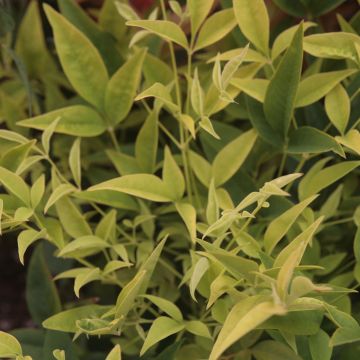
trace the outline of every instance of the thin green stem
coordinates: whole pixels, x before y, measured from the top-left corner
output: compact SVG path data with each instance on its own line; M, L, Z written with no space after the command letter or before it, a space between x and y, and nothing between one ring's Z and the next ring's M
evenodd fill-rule
M111 126L110 128L109 126L108 131L109 134L115 149L118 151L120 150L120 147L116 137L116 135L114 130Z

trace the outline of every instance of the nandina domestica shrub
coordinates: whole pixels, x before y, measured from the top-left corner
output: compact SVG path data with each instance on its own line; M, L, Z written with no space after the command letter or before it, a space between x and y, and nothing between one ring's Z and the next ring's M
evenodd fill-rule
M0 358L78 360L160 359L307 360L358 359L360 355L360 304L356 292L360 279L360 191L359 186L360 144L359 121L360 14L356 1L235 0L231 1L198 0L146 2L135 9L129 2L105 0L100 8L82 8L75 0L58 0L56 4L30 1L21 20L16 2L1 2L0 143L0 186L1 243L17 242L19 267L26 265L26 300L31 320L23 321L24 327L0 332ZM337 12L337 24L324 31L329 16Z

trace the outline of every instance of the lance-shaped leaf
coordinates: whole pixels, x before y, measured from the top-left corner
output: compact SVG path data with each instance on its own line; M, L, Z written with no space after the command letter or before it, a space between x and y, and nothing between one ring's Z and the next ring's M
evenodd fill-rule
M329 92L325 98L325 109L328 116L331 122L338 130L342 134L344 134L349 120L350 112L351 105L349 95L340 83Z
M54 204L60 199L65 196L77 190L76 189L75 187L69 184L60 184L59 186L55 188L48 200L45 206L44 211L46 213L50 207Z
M30 205L30 190L28 186L21 177L6 169L0 166L0 182L10 193L14 195L19 199L26 205Z
M187 4L189 8L191 23L191 30L193 38L204 21L209 13L213 5L214 1L215 0L187 0Z
M256 132L253 130L249 130L238 137L234 140L230 142L222 149L217 154L212 165L212 172L214 179L215 184L217 187L223 184L231 178L238 170L245 161L253 146L256 140L257 136Z
M125 64L120 67L110 80L106 88L105 101L105 109L110 126L115 126L126 118L132 106L141 78L142 65L144 61L146 53L146 50L140 50L127 60Z
M158 116L154 110L146 119L139 132L136 139L135 144L135 157L140 169L145 172L149 173L153 173L156 164L156 160L158 147ZM125 162L120 159L119 163L123 164Z
M237 22L242 32L255 46L258 49L264 54L268 54L270 23L266 6L264 0L233 0L233 6Z
M179 200L183 197L185 190L185 182L183 174L172 155L168 147L165 147L165 156L162 175L163 177L163 181L169 192L174 199Z
M24 255L28 247L38 240L45 236L46 232L46 230L44 229L40 231L37 231L33 229L26 229L28 230L23 230L19 235L17 239L18 247L19 258L21 263L24 264Z
M120 345L118 343L110 352L107 356L105 360L122 360L121 349Z
M175 205L177 210L184 222L186 226L190 236L191 239L195 244L196 240L196 210L193 205L183 202L176 202Z
M188 43L185 35L181 28L175 23L170 21L164 20L133 20L131 21L127 21L126 25L131 26L139 27L147 30L159 36L168 41L172 41L172 42L176 43L186 49L188 47Z
M231 82L231 84L253 98L262 103L264 102L267 89L270 80L264 79L234 78Z
M168 188L163 181L159 178L153 175L147 174L133 174L131 175L126 175L121 177L106 181L97 185L90 187L87 191L102 190L110 190L117 191L140 197L148 200L160 202L169 202L175 199L174 198Z
M234 306L228 315L224 324L212 349L209 360L217 360L223 352L238 340L274 315L281 315L285 313L285 309L281 306L268 301L262 302L259 303L259 299L256 297L250 297L241 301Z
M323 189L340 179L347 174L356 168L360 165L360 161L347 161L345 162L339 163L328 167L317 172L312 175L306 182L306 186L302 186L301 190L301 194L300 198L302 198L318 193Z
M2 157L0 160L0 166L14 172L17 172L20 167L25 161L28 157L29 153L36 142L35 140L26 143L15 146L4 152Z
M140 357L151 347L165 338L169 336L179 332L185 328L185 325L174 320L168 317L158 317L152 324L140 352Z
M352 129L345 135L340 137L340 136L335 137L336 141L352 150L359 155L360 155L360 134L358 130Z
M74 291L77 297L79 298L80 296L79 292L82 287L90 282L101 279L100 278L100 269L98 268L88 268L88 269L75 277L74 287Z
M304 51L314 56L322 58L339 59L343 59L345 58L350 59L357 63L359 62L359 58L356 49L355 44L360 45L360 40L359 36L350 33L340 32L329 32L331 33L318 34L306 36L304 39Z
M349 76L353 74L357 71L353 69L346 69L348 70L343 70L320 73L308 76L300 82L296 99L295 107L302 107L307 106L319 100L327 94L333 89L336 88L336 85Z
M197 302L195 295L195 292L198 285L201 280L209 268L210 266L208 259L204 257L201 257L197 262L194 267L190 280L189 289L190 287L190 293L193 300Z
M180 322L184 319L181 312L177 306L170 301L166 299L157 296L151 295L144 295L144 298L148 299L160 309L172 318Z
M276 258L274 263L274 267L281 267L295 250L302 246L301 244L306 244L302 249L301 258L306 248L307 244L311 241L314 235L324 218L320 217L302 232L285 247L279 254Z
M20 121L17 125L40 130L45 130L56 118L60 117L62 119L56 125L55 132L76 136L85 137L93 137L102 134L106 129L104 121L97 112L89 107L81 105L75 105L48 112L48 113Z
M268 253L271 253L277 244L286 234L290 228L305 209L309 204L315 200L319 196L314 195L295 205L290 208L274 219L269 225L264 235L264 246Z
M74 180L76 184L80 189L81 185L81 156L80 151L81 139L79 138L74 141L74 142L70 150L69 157L69 166Z
M61 64L67 77L77 92L87 101L101 110L104 104L105 91L108 80L108 76L106 68L98 51L87 37L67 20L48 5L44 5L44 9L54 32L55 45L60 59Z
M226 9L217 12L208 18L202 26L195 44L194 51L197 51L205 47L209 46L225 37L236 25L236 21L234 15L233 9Z
M58 255L60 257L85 257L97 253L110 246L109 244L102 239L96 236L90 235L86 235L88 236L83 236L76 239L72 241L62 248Z
M302 49L303 33L302 24L300 24L294 35L292 42L277 68L271 80L266 93L264 104L264 110L267 120L272 128L280 134L284 140L286 138L294 108L296 96L300 79L302 64L303 53Z

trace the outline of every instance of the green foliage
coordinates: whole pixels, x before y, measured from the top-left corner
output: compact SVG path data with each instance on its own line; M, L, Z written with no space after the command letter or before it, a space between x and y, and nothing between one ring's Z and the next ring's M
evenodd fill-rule
M142 17L125 1L106 0L100 10L89 14L72 0L58 0L59 10L44 4L44 12L52 30L48 34L37 1L31 1L15 33L11 16L1 10L0 105L0 207L1 241L17 240L19 263L27 265L26 301L36 329L17 329L10 334L0 331L0 358L22 359L117 359L178 360L187 359L335 359L360 339L359 302L353 294L360 282L359 103L360 58L359 13L348 21L339 15L340 32L322 32L317 17L337 8L343 1L296 1L274 0L274 4L290 15L280 28L273 24L273 14L264 0L238 0L217 2L209 0L168 1L160 0L159 7ZM55 51L44 41L52 35ZM313 20L299 23L298 18L308 16Z

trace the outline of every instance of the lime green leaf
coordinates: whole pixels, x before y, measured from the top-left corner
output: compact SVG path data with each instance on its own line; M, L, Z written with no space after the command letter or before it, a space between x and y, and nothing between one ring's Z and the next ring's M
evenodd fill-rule
M107 356L105 360L122 360L121 352L121 348L119 344L117 344L110 352Z
M187 321L185 324L185 329L189 332L195 335L200 336L211 339L211 335L207 326L202 322L200 321L195 320L191 321Z
M360 134L358 130L352 129L346 133L346 135L340 137L340 136L335 137L336 140L341 144L347 147L352 150L357 154L360 155Z
M337 86L336 85L349 76L353 74L357 70L351 69L347 69L349 70L344 70L327 72L310 75L300 82L296 99L295 107L302 107L307 106L319 100L327 94L333 89L335 90Z
M210 11L213 5L214 1L215 0L188 0L187 5L189 9L191 22L191 29L192 37L194 38L198 30L206 18Z
M109 262L108 262L104 268L103 271L104 276L105 275L114 272L118 270L126 267L127 268L131 266L132 266L132 264L128 262L117 260L113 260Z
M51 206L55 204L58 200L67 195L72 193L72 192L76 191L76 188L69 184L60 184L59 186L55 188L48 200L45 206L44 210L45 214Z
M288 148L288 152L297 154L308 153L320 153L329 151L333 151L343 157L345 157L344 151L337 141L331 136L324 132L313 127L308 126L304 126L298 128L290 133Z
M75 105L48 112L48 113L20 121L17 125L40 130L45 130L56 118L60 117L61 119L56 127L55 132L76 136L85 137L93 137L102 134L105 130L105 125L103 120L97 112L89 107L81 105Z
M185 328L185 325L167 317L158 317L152 324L140 352L140 357L151 347L165 338L169 336L179 332Z
M213 179L210 184L208 194L208 198L206 210L206 218L209 225L216 222L219 218L219 206L217 197L216 190Z
M336 213L342 197L343 188L343 184L340 184L333 193L329 196L327 198L324 202L320 209L318 214L325 217L325 219L334 216Z
M174 200L172 196L164 182L159 178L153 175L147 174L133 174L131 175L126 175L121 177L106 181L97 185L90 187L87 191L102 190L110 190L122 192L132 195L140 197L148 200L160 202L168 202Z
M331 90L325 98L325 109L328 116L331 122L338 130L342 134L344 134L349 120L350 112L350 100L348 95L346 91L341 84L339 84Z
M15 357L18 355L22 355L22 349L21 345L15 337L2 331L0 331L0 356L3 357Z
M95 230L95 235L106 241L112 242L114 240L115 234L116 220L117 214L116 210L112 209L106 214L103 217L98 224Z
M64 311L52 316L45 320L42 324L44 328L58 331L76 333L78 329L77 330L76 321L87 318L95 318L99 317L107 311L111 307L92 304L79 307Z
M200 119L202 120L199 122L200 127L216 139L220 139L219 135L218 135L213 127L211 120L206 116L204 116Z
M128 313L134 306L135 300L139 294L143 283L146 272L146 270L140 269L133 279L122 289L117 299L116 304L116 308L115 317L117 318L122 317L126 317Z
M277 36L273 44L272 49L271 56L273 60L277 58L290 44L295 32L296 32L298 25L295 25L285 30ZM304 22L303 25L303 30L304 32L308 29L312 27L317 26L317 24L313 22Z
M301 199L314 194L319 193L323 189L340 179L360 165L360 161L348 161L330 166L313 174L310 178L307 179L306 186L302 186L299 190L299 195Z
M185 34L179 26L173 22L165 20L133 20L131 21L127 21L126 25L131 26L139 27L149 31L156 34L166 40L176 43L187 50L188 44Z
M64 350L56 349L53 351L53 355L56 360L66 360L65 353L65 351Z
M264 235L264 244L265 248L269 254L271 253L279 241L283 238L294 223L307 206L317 198L317 195L313 195L298 204L293 206L289 209L284 212L270 223Z
M194 72L194 77L192 81L191 92L191 103L194 110L198 116L203 116L204 108L204 92L201 86L198 75L198 72L197 67Z
M251 351L256 360L300 360L303 359L294 352L287 346L280 342L275 341L271 340L266 340L259 343L252 347Z
M137 136L135 144L135 154L136 160L143 172L153 173L156 164L156 160L158 145L158 117L155 111L147 117Z
M220 40L228 34L236 25L236 21L234 15L233 9L226 9L217 12L208 18L203 25L200 30L197 40L195 44L194 51L197 51L203 48L211 45Z
M132 156L113 150L107 150L106 153L109 158L120 175L124 175L140 173L142 171L141 170L136 159Z
M210 164L205 159L195 152L190 150L189 154L190 164L193 171L196 176L200 181L201 183L207 187L209 187L209 186L211 179L212 168Z
M61 118L59 115L55 120L54 120L45 128L41 137L41 141L46 154L49 154L50 148L50 142L53 134Z
M270 22L266 6L264 0L234 0L233 3L234 10L237 22L242 32L247 38L247 39L253 43L256 48L265 54L269 54L269 40Z
M80 189L81 185L81 166L80 143L81 139L79 138L74 141L74 142L70 150L69 159L69 166L74 180L76 184Z
M307 245L312 239L322 221L323 221L323 217L320 217L302 232L294 239L280 252L276 258L273 267L281 267L296 249L301 248L302 252L299 256L301 258L305 249Z
M138 20L140 19L136 12L134 11L132 7L125 3L121 3L120 1L116 1L115 4L118 11L121 16L126 20Z
M195 243L196 239L196 211L192 204L181 202L176 202L175 205L177 210L184 222L187 228L190 235L191 240Z
M333 32L331 33L317 34L304 37L304 51L305 51L314 56L322 58L338 59L342 59L346 58L358 63L359 59L355 46L356 44L360 45L360 37L350 33L340 32Z
M30 193L31 204L33 209L37 207L41 200L44 194L45 188L45 176L46 175L42 174L36 180L31 188Z
M74 287L74 291L76 295L78 298L80 297L79 292L82 287L90 282L101 279L100 278L100 269L98 268L88 268L87 270L75 277Z
M6 169L0 166L0 181L3 185L10 193L14 195L19 199L26 205L30 205L30 189L21 177Z
M46 233L46 231L44 230L38 231L31 229L26 229L28 230L23 230L19 235L17 239L18 246L18 250L20 262L24 265L24 255L28 247L34 243L36 241L44 237Z
M111 126L114 126L124 120L128 114L131 108L140 82L142 65L146 54L146 50L140 50L127 60L127 62L123 65L122 65L112 77L108 83L106 90L105 101L105 108L108 120Z
M303 33L302 24L300 24L294 36L290 46L287 50L269 84L266 94L264 104L264 110L267 120L273 129L279 132L284 140L286 136L289 128L294 107L297 91L300 80L302 65L302 60L303 56L302 51L302 47Z
M34 140L28 142L24 144L21 144L11 148L3 154L2 158L0 160L0 166L14 172L19 173L18 170L22 164L23 164L36 141Z
M163 177L163 181L173 199L179 200L183 197L185 190L185 182L184 177L179 167L173 157L168 147L165 147L165 156L162 175Z
M190 116L186 114L179 114L178 117L179 120L185 127L190 133L195 140L196 137L195 126L195 122L193 118Z
M0 138L21 144L24 144L29 142L29 140L25 137L20 134L17 133L9 130L4 129L0 129Z
M253 130L249 130L238 137L234 140L227 144L224 148L220 150L216 156L212 165L212 169L215 185L219 186L223 184L231 178L238 170L244 162L246 158L250 152L256 140L257 136L256 132Z
M149 300L154 304L160 309L172 318L180 322L184 319L181 312L177 306L170 301L160 297L152 295L144 295L145 298Z
M239 78L236 78L232 79L231 84L245 93L258 101L262 103L264 102L267 89L269 82L269 80L265 79L257 79Z
M192 296L193 300L197 302L195 295L195 292L198 285L202 278L205 274L209 268L210 266L208 259L204 257L201 257L197 262L194 267L191 277L189 286L190 290L191 298Z
M61 64L67 77L77 92L87 101L98 108L102 110L104 101L105 91L108 80L108 76L106 68L99 53L88 38L60 14L55 11L49 6L45 4L44 8L54 32L55 45L60 59Z
M147 288L149 284L149 282L154 270L159 259L164 246L167 240L167 236L165 236L159 243L153 251L147 258L145 262L140 266L139 272L141 271L145 271L146 273L144 277L144 279L141 286L141 293L146 293Z
M169 88L158 82L156 82L149 88L148 88L136 96L135 100L138 101L149 97L153 97L160 100L164 104L169 107L169 109L175 113L179 111L179 107L175 104L170 93Z
M230 312L218 337L214 345L210 355L209 360L217 360L223 352L238 340L274 315L284 314L285 310L282 306L274 304L270 302L264 302L257 304L251 303L247 298L234 306Z
M137 203L134 198L126 194L120 193L116 191L108 190L97 190L95 191L87 191L77 192L72 195L75 197L84 200L101 204L109 206L116 208L125 209L134 211L138 211L139 207Z
M102 239L96 236L90 235L86 235L88 236L83 236L76 239L72 241L62 248L58 255L60 257L76 257L78 256L85 257L91 254L97 253L106 248L110 245Z

